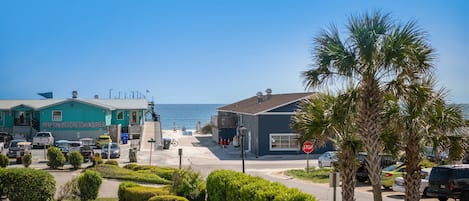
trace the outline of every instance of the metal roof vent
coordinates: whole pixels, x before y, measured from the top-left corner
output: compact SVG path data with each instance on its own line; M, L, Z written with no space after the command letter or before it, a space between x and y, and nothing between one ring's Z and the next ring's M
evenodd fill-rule
M78 97L78 93L75 89L73 92L72 90L72 98L77 98Z
M261 104L263 100L263 96L262 92L258 92L256 93L257 99L258 104Z
M271 99L272 91L270 88L267 88L265 91L267 95L265 96L267 96L267 100L270 100Z
M94 95L94 99L99 99L99 95L95 94L97 95Z

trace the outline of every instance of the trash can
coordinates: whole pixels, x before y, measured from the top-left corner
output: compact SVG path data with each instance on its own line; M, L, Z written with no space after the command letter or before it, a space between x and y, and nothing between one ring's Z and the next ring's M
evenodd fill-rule
M137 161L137 150L136 148L133 148L129 149L129 162L132 163L136 163Z
M171 142L171 138L163 138L163 149L169 149L170 147Z
M129 138L128 133L122 133L121 135L122 143L124 144L128 144L128 136Z

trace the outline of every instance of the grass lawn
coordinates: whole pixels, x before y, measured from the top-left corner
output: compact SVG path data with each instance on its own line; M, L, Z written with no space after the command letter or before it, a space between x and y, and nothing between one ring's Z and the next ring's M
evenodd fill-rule
M305 169L295 169L286 171L285 173L290 176L300 179L310 181L317 183L329 183L329 174L333 172L333 168L310 168L308 174Z

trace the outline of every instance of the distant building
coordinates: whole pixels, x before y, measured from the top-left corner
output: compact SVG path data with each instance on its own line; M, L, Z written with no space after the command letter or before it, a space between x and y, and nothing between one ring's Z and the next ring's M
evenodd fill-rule
M228 139L232 140L234 136L239 135L238 130L239 126L244 126L247 130L247 135L245 138L246 149L257 156L287 154L302 154L300 143L297 141L298 133L291 129L291 120L301 100L308 99L316 93L301 93L279 94L271 94L271 90L266 90L267 94L265 96L260 92L255 96L218 108L217 127L218 132L216 132L219 139ZM314 154L318 154L333 149L330 142L324 147L315 148Z
M100 135L109 134L114 140L118 140L122 131L136 136L141 134L148 104L147 100L143 99L79 99L74 93L74 98L66 99L23 100L0 100L0 131L5 131L19 137L31 140L37 131L48 131L52 132L56 140L64 139L69 140L75 140L86 137L96 138Z

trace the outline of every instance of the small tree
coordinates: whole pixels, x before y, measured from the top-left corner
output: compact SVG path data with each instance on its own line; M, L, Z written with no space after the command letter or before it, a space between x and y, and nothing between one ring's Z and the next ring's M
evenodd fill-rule
M58 200L78 200L80 197L80 192L78 184L78 178L80 177L74 177L73 179L68 181L65 185L62 186L58 194Z
M55 147L49 147L48 150L47 154L48 160L47 164L50 168L55 169L59 167L63 167L66 161L66 159L62 152L61 152L59 148Z
M72 165L75 170L81 167L82 164L84 160L83 156L77 151L73 151L73 153L72 151L69 157L70 164Z
M78 184L80 193L80 200L83 201L94 200L97 198L99 191L100 186L102 182L102 178L99 172L94 171L90 170L88 170L84 172L86 173L81 174L78 180Z
M10 161L9 163L9 158L7 156L0 153L0 167L4 168L9 165Z
M186 169L178 170L174 173L173 180L172 190L176 195L185 197L192 201L201 201L205 200L206 190L206 185L200 173L201 172L194 172L190 167Z
M96 166L100 164L103 164L103 160L100 153L96 153L95 155L94 153L94 156L92 160L93 164L93 166Z
M25 167L27 168L28 167L32 164L32 155L31 153L27 153L29 154L25 154L24 157L23 155L21 159L24 166Z

